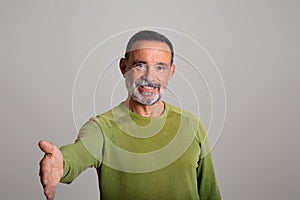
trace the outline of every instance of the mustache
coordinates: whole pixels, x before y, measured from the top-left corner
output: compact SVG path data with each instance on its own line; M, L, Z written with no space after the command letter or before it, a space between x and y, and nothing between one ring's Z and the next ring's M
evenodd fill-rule
M135 83L136 87L145 86L150 87L154 87L159 89L161 88L161 84L153 82L151 82L144 80L137 80Z

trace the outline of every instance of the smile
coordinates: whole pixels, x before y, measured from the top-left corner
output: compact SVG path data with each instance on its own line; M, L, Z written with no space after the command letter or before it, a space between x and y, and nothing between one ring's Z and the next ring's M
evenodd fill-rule
M140 92L145 93L153 93L158 92L158 88L157 87L145 86L141 86L138 88Z
M145 81L140 81L140 80L136 82L136 86L140 88L142 88L148 90L152 90L156 89L160 90L161 85L158 83L149 82Z

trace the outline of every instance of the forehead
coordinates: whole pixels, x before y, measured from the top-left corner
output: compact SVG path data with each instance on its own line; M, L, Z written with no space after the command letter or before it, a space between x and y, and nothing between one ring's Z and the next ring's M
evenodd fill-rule
M172 52L171 51L169 47L166 43L158 41L154 41L150 40L151 41L145 40L139 40L135 42L131 45L130 51L133 51L141 49L152 49L164 51L168 52Z
M145 57L149 56L154 57L152 56L158 57L156 56L163 57L167 57L169 60L171 56L171 51L169 47L166 43L158 41L150 41L144 40L140 40L135 42L134 42L130 50L130 54L134 55L132 56L134 57L147 56Z

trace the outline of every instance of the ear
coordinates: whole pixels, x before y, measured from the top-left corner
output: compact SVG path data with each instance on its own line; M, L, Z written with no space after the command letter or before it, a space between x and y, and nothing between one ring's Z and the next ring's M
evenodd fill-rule
M176 64L172 64L171 67L169 77L169 81L171 79L175 71L176 66L174 65Z
M127 62L128 61L124 58L121 58L119 62L119 67L121 72L124 78L126 72Z

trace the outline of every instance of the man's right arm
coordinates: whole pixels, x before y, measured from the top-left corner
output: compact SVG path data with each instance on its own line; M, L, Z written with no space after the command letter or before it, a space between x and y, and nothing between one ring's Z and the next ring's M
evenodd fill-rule
M101 163L102 157L103 137L102 132L99 126L96 118L92 118L81 128L77 139L74 144L66 145L58 149L54 144L43 141L40 142L39 145L41 149L45 154L44 158L40 161L40 172L41 182L44 188L44 193L48 200L54 199L55 193L56 188L59 182L67 183L71 183L82 171L89 167L99 167Z
M95 118L92 118L80 129L78 137L74 144L66 145L60 148L61 153L62 152L64 160L64 172L63 176L59 182L66 183L70 183L82 172L89 167L93 167L98 168L101 163L102 157L103 137L102 132Z

